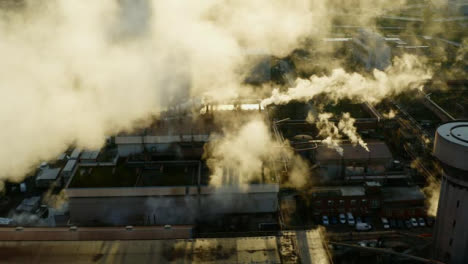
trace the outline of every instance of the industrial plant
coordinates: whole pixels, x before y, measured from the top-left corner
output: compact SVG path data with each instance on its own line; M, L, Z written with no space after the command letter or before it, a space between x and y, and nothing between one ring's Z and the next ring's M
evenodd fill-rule
M398 2L302 0L210 1L204 3L152 0L48 1L0 0L0 118L2 147L0 151L0 263L345 263L425 263L448 264L468 263L468 158L468 5L466 1L407 0Z

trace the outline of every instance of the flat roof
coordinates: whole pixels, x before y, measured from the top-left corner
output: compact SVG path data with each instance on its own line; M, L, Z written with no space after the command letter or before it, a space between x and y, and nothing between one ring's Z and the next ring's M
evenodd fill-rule
M96 160L100 152L100 150L94 150L92 151L83 151L81 154L80 160L81 159L85 159Z
M353 145L349 143L341 144L340 145L343 149L343 157L334 149L330 148L325 145L321 145L317 147L316 154L316 161L337 160L342 160L340 159L349 160L357 160L380 159L391 159L392 155L387 145L384 142L378 141L376 142L367 142L368 151L359 145Z
M72 159L78 159L81 153L81 150L77 148L75 148L71 154L70 157Z
M44 168L40 170L38 176L37 174L36 180L56 180L60 172L61 168Z
M364 196L365 194L365 188L362 186L336 186L332 187L317 187L312 189L313 193L318 195L319 196Z
M167 162L162 161L158 162L154 162L138 164L126 163L121 163L115 166L94 166L90 167L86 166L80 167L73 177L68 188L103 188L126 187L140 187L163 186L190 186L197 185L199 172L201 173L200 177L204 178L208 177L208 173L201 161L169 161ZM205 178L203 182L208 182Z
M342 196L361 196L365 195L365 188L361 186L344 186L339 188L342 194Z
M72 159L70 161L69 159L63 169L64 172L70 172L75 168L77 161L78 160Z
M400 201L402 202L407 201L420 200L424 201L425 200L425 196L424 195L418 186L406 186L402 187L382 187L381 192L382 190L383 200L385 202L395 202Z
M116 136L116 143L125 143L122 138L136 136L169 136L192 135L209 135L213 131L217 130L217 126L214 124L213 120L209 118L204 116L200 116L196 118L189 116L183 116L179 118L170 118L158 120L155 120L150 126L129 132L125 133L121 133Z
M442 137L448 141L455 144L468 147L468 122L466 121L460 121L456 122L452 122L446 123L442 125L437 128L437 133Z

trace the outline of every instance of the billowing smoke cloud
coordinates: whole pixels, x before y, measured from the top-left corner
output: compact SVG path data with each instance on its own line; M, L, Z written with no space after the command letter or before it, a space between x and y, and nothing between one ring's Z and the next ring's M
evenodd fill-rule
M440 196L440 191L441 185L440 180L439 180L434 177L430 177L428 179L427 178L428 184L423 190L426 195L427 199L426 201L428 206L427 210L427 214L435 217L437 214L438 205Z
M275 183L280 181L280 174L284 169L284 163L290 164L289 183L297 187L303 186L306 182L308 174L308 166L301 158L295 155L291 147L288 143L280 144L273 136L263 117L256 115L245 121L234 121L235 125L231 124L224 129L224 135L217 137L213 137L213 140L205 146L205 157L212 173L209 183L215 186L228 185L245 185L252 182L266 182Z
M419 163L422 163L423 161L421 157L417 157L419 158L414 159L411 164L411 168L418 170L419 173L426 176L426 186L422 189L426 197L427 214L435 217L437 213L438 206L440 194L441 183L439 178L437 178L437 175L442 175L443 172L441 167L436 163L434 162L431 167L433 168L429 172L422 169Z
M201 2L144 0L58 1L42 1L24 0L25 4L13 9L0 9L0 56L2 60L0 67L0 142L4 147L0 152L0 179L20 180L41 161L53 159L72 144L84 149L97 149L103 144L105 137L141 125L170 104L192 97L207 96L217 99L230 98L252 93L242 83L246 73L251 51L260 50L276 56L286 55L302 43L323 38L331 31L332 20L346 18L354 23L368 21L388 7L397 9L404 1L391 2L383 1L361 1L358 10L352 1L300 0L268 0L248 1L210 0ZM392 68L407 69L410 58L405 57L387 72L374 72L374 79L367 79L357 74L350 74L338 69L328 77L313 77L309 80L298 80L298 86L282 96L278 91L266 103L284 103L292 98L314 97L315 91L329 92L338 97L361 97L364 93L375 99L388 94L386 85L391 85L390 91L402 89L411 81L418 82L426 76L424 71L408 71L404 74L392 74ZM313 89L304 88L318 85L322 80L326 83Z
M63 213L68 211L68 207L69 203L68 202L68 198L64 190L63 190L58 193L53 193L53 189L49 188L42 198L42 203L44 203L56 213Z
M341 141L343 140L343 136L346 136L350 142L354 145L358 144L369 152L367 145L358 133L356 128L354 125L355 119L350 116L350 113L343 113L341 119L339 120L337 125L333 122L329 120L334 117L332 113L321 113L316 117L309 111L306 121L310 123L314 123L319 131L317 135L325 138L321 142L328 147L334 149L341 155L343 155L343 149L340 145Z
M356 102L366 102L374 104L389 96L397 94L412 89L421 89L423 84L431 77L431 73L428 69L416 56L408 55L401 56L394 59L393 65L388 67L385 71L374 69L372 77L367 77L357 73L349 73L342 69L336 69L328 76L312 76L308 79L300 79L296 80L296 86L289 88L286 92L282 92L278 89L274 90L271 97L262 101L262 105L279 104L286 104L292 100L303 101L307 101L312 99L319 94L325 94L333 100L350 99Z
M25 1L25 5L13 10L0 9L0 56L2 60L0 67L0 122L1 126L0 141L4 147L0 153L0 179L19 180L37 164L43 160L53 159L71 144L86 149L96 149L102 145L106 136L130 129L156 114L167 105L192 96L207 95L224 98L234 97L242 93L241 82L248 50L265 50L274 55L284 55L294 49L302 38L311 34L318 37L327 30L325 1L316 1L316 5L307 0L282 1L278 0L246 1L209 0L204 2L131 0L118 1L114 0L84 1ZM319 20L322 27L315 27Z

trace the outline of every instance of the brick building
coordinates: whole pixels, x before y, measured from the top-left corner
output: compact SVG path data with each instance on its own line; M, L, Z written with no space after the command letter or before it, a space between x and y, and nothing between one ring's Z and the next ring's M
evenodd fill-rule
M377 215L398 218L407 218L417 216L423 216L425 213L425 197L417 186L387 187L382 187L378 182L367 182L363 185L320 187L314 188L310 197L312 210L314 215L335 215L350 212L357 216L364 215Z

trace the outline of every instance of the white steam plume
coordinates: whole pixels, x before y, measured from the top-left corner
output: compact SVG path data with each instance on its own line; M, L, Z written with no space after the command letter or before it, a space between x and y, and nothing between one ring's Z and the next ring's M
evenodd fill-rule
M280 56L289 53L303 37L312 34L317 38L326 33L328 21L324 1L295 0L286 2L281 0L239 1L211 0L202 2L141 0L52 1L25 1L25 5L14 9L0 9L0 56L2 60L0 67L0 143L4 146L0 152L0 178L19 181L41 161L53 159L71 144L87 149L96 149L102 145L106 136L125 130L132 129L136 121L145 120L177 99L206 94L216 97L232 97L242 93L241 83L247 50L255 49L268 51L274 55ZM325 24L319 31L315 25L320 22Z
M225 129L222 136L214 137L205 147L205 157L211 172L210 184L214 186L231 185L245 186L251 182L264 180L271 183L279 182L280 178L280 174L283 170L283 161L287 160L290 165L288 184L298 187L304 186L307 181L308 171L308 165L299 156L295 155L292 149L288 143L281 145L274 139L272 134L264 119L259 116L253 116L246 121L233 123Z
M349 73L342 69L336 69L328 76L312 76L308 79L297 79L295 87L289 88L286 92L282 92L278 89L274 90L271 97L263 100L261 105L280 104L286 104L292 100L305 101L311 100L318 95L324 93L333 100L350 99L356 102L367 102L374 104L389 96L394 95L412 89L421 89L424 82L431 78L431 73L428 69L416 56L410 55L403 55L405 56L395 58L392 66L390 66L384 71L374 69L372 78L364 76L358 73Z
M333 117L333 113L320 113L316 118L310 111L306 120L306 121L310 123L314 123L319 131L318 137L319 136L325 137L322 141L326 146L335 150L341 155L343 155L343 149L339 144L342 137L338 128L334 123L328 120Z
M352 144L354 145L358 144L359 145L367 151L369 151L368 146L367 148L367 143L365 143L361 137L357 132L357 130L355 126L354 127L355 119L350 116L350 113L343 113L342 117L338 123L338 127L342 133L346 135Z
M334 117L332 113L321 113L316 117L309 111L306 121L310 123L314 123L319 131L318 136L324 137L322 143L328 147L333 149L337 151L340 155L343 155L343 149L340 145L344 135L348 137L349 141L354 145L358 144L366 150L369 151L367 145L360 136L357 132L356 128L354 125L355 119L351 117L349 113L343 113L342 116L337 125L333 122L329 120Z
M201 2L150 0L74 0L62 1L46 0L42 1L24 0L24 4L11 9L1 6L0 11L0 56L2 60L0 68L0 143L4 146L0 152L0 180L22 180L40 161L53 159L72 143L83 149L96 149L102 145L106 136L134 128L136 122L146 120L173 102L193 96L208 95L217 99L231 98L251 91L242 86L249 50L265 50L275 56L287 55L307 39L319 40L327 35L335 18L369 22L372 16L362 14L380 14L386 7L399 8L405 1L362 1L356 10L355 3L347 1L307 0L262 0L250 1L210 0Z

